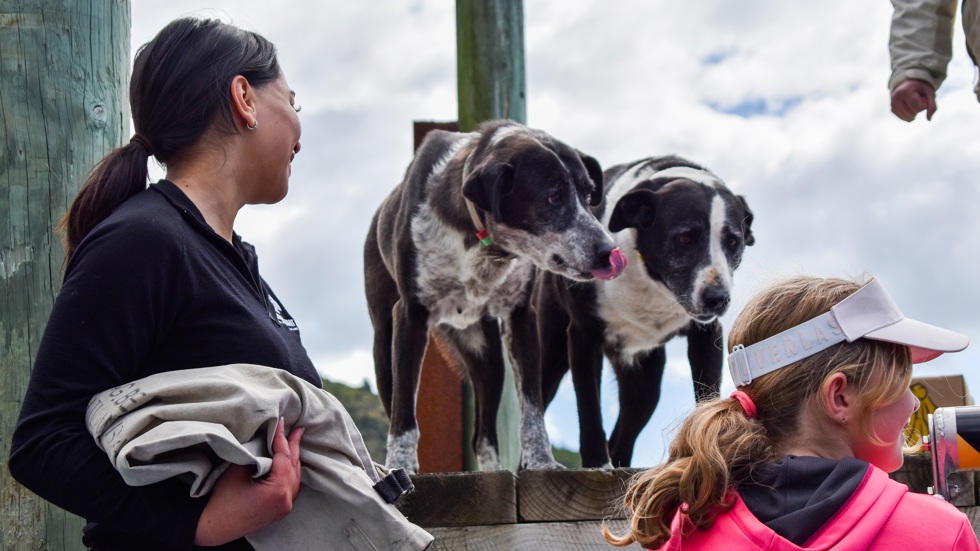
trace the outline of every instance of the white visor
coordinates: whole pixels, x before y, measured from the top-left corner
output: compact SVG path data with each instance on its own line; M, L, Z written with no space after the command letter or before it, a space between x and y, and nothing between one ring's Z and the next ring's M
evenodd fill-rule
M728 365L736 387L747 385L754 379L791 364L844 341L855 342L859 337L905 345L910 349L913 363L922 363L933 359L946 352L959 352L970 344L967 336L905 317L880 283L873 278L869 283L831 308L829 312L747 347L740 344L735 346L728 358Z

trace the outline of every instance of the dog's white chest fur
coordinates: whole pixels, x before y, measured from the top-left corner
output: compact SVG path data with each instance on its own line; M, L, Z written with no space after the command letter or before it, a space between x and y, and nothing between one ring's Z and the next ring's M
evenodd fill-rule
M462 330L487 317L506 317L524 297L524 282L529 280L532 266L528 261L517 258L501 259L490 256L478 248L465 248L462 235L440 222L426 205L422 204L412 221L412 233L417 252L416 282L420 301L430 312L430 323L445 324Z
M649 278L639 258L633 257L620 277L614 280L602 282L597 289L597 306L600 317L606 321L605 341L620 351L624 364L632 364L635 357L662 345L671 337L691 322L692 318L677 301L673 293L662 284ZM624 251L636 250L629 235L618 235L617 240Z

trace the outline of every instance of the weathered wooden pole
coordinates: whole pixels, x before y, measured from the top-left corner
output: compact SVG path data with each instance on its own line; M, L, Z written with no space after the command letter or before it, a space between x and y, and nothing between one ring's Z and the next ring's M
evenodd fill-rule
M456 0L458 108L459 126L461 131L472 131L481 121L504 118L526 123L525 71L524 56L523 0ZM505 367L504 391L497 421L501 466L517 472L520 459L519 428L520 417L518 400L510 364ZM467 469L474 470L471 448L467 444ZM466 426L471 428L473 419L469 419ZM463 411L472 412L472 407L466 407Z
M499 118L507 118L526 124L526 115L523 10L523 0L456 0L458 109L459 125L462 131L472 131L481 121Z
M84 549L81 543L83 520L50 505L15 482L8 473L10 441L40 338L61 281L64 250L54 229L94 164L129 135L129 110L126 91L130 46L130 0L79 2L72 0L0 0L0 454L3 464L0 474L0 548L7 550L63 550Z

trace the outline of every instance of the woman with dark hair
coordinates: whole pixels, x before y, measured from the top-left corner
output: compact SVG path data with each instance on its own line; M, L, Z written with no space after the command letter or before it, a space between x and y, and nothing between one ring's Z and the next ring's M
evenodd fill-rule
M839 279L801 276L777 282L755 296L735 320L730 333L729 367L737 389L730 397L702 403L683 422L670 448L667 463L635 475L624 500L632 524L624 535L604 534L610 543L622 547L634 543L662 550L766 549L775 550L980 550L969 519L953 506L931 496L909 493L906 486L886 476L902 466L906 440L904 429L919 403L909 388L912 365L966 348L969 339L964 335L906 318L876 279L864 283Z
M107 389L161 372L242 363L281 368L319 388L322 383L302 344L296 325L259 273L255 251L232 230L236 216L243 205L276 203L286 196L291 162L300 149L301 126L292 93L278 64L275 46L262 36L216 20L185 18L170 23L136 53L129 95L136 132L130 143L111 152L93 171L62 221L68 249L64 281L45 329L13 439L9 468L16 479L49 501L89 520L82 540L92 549L163 550L215 546L220 549L252 549L243 537L288 515L301 485L300 444L303 428L275 430L271 473L255 480L247 467L233 466L224 472L207 498L190 498L187 485L175 478L141 487L128 487L85 428L86 407L91 397ZM153 155L166 167L166 179L147 187L147 161Z

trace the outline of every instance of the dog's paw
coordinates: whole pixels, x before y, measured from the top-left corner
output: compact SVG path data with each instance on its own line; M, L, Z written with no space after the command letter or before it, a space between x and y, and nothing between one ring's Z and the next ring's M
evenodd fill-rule
M410 474L417 474L419 471L419 466L417 453L418 447L418 430L413 431L409 431L397 436L389 435L387 446L387 451L385 465L386 469L393 470L399 468Z
M389 458L387 458L384 467L389 470L402 469L407 473L413 475L418 474L419 470L419 465L417 459L409 460L400 460Z
M564 469L565 467L556 461L546 437L535 440L529 440L527 445L524 445L521 456L521 468L528 470L553 470Z
M560 463L552 459L550 462L539 462L535 463L529 462L522 462L521 469L524 470L563 470L567 468Z
M499 456L497 449L486 440L482 440L477 446L475 451L479 470L487 472L504 470L500 463Z

